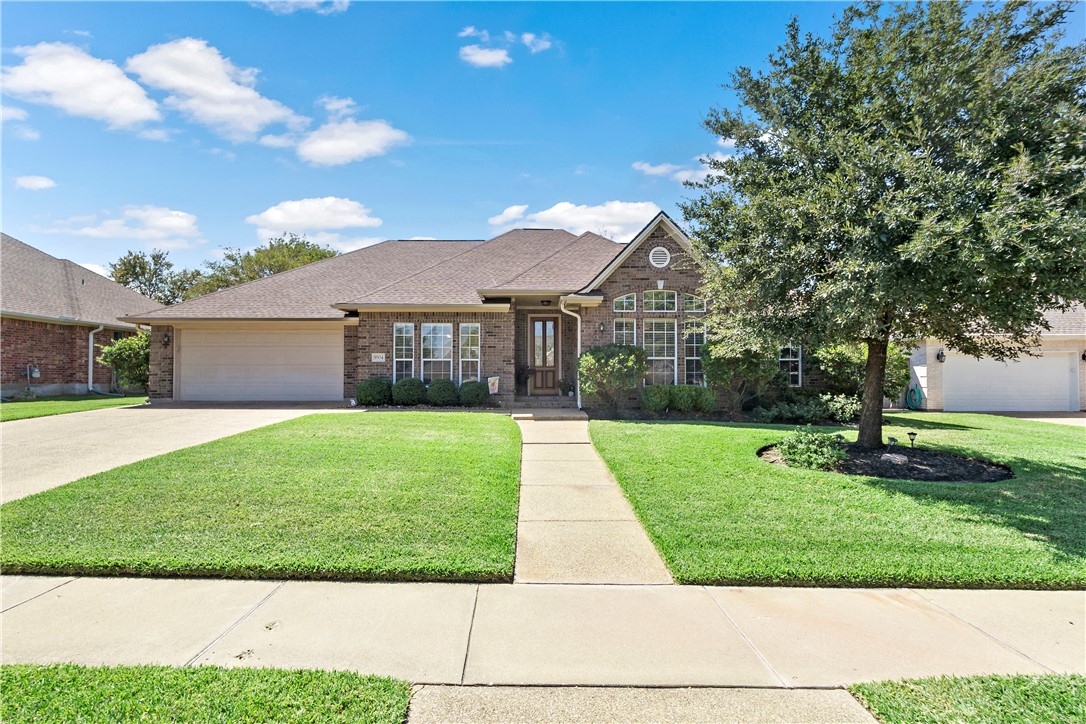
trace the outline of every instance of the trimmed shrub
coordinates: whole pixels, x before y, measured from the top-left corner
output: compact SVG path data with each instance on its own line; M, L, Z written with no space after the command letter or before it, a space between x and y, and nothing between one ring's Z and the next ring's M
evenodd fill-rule
M778 444L777 448L785 462L790 466L826 470L831 469L845 458L845 453L838 441L833 435L817 432L808 426L797 430L787 436Z
M126 387L147 388L149 383L150 335L145 333L138 333L134 335L115 340L111 344L99 347L100 351L96 361L112 368L121 384Z
M578 362L582 393L597 399L605 406L617 411L625 406L629 397L633 396L644 375L648 365L646 352L643 348L630 345L621 345L610 344L590 348L581 355Z
M809 424L829 420L830 412L825 402L816 397L800 398L791 402L780 402L768 408L756 408L753 412L753 416L756 421L764 423L786 423Z
M862 409L862 402L859 398L846 395L840 395L824 394L819 397L826 406L830 419L839 422L849 422L859 417Z
M826 388L835 393L850 396L862 396L866 370L867 348L864 343L823 346L813 353L823 374ZM909 354L898 345L891 343L887 351L886 373L883 388L883 395L892 400L899 399L910 380Z
M650 385L643 388L641 395L641 405L642 409L657 414L661 414L667 411L671 400L671 391L674 385Z
M476 381L469 381L463 383L460 387L459 394L460 404L466 407L483 407L487 405L489 400L489 392L487 383Z
M695 407L695 400L696 390L703 389L698 386L685 384L671 386L669 393L669 409L675 412L682 413L689 413L693 411Z
M783 387L788 388L778 361L775 357L752 351L745 352L737 356L726 355L721 349L706 345L701 352L702 366L707 384L721 393L723 406L730 411L737 412Z
M397 381L392 387L392 399L395 405L410 406L419 405L425 401L426 397L426 388L424 383L420 380L416 378L406 378Z
M392 399L392 383L390 379L374 377L360 382L356 387L356 400L360 406L379 406L391 404Z
M448 379L439 379L432 381L427 391L427 400L431 405L440 407L451 406L459 404L459 393L456 383Z
M699 413L708 414L712 413L716 409L717 403L717 396L714 390L706 387L693 386L693 402L694 410Z

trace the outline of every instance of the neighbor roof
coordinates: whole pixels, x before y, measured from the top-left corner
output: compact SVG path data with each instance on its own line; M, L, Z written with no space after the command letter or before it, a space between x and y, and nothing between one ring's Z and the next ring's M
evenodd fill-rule
M1044 316L1050 327L1045 335L1074 336L1086 337L1086 307L1082 304L1076 304L1067 312L1052 310L1044 312Z
M111 329L134 330L136 325L120 321L119 317L136 314L160 306L156 301L70 261L56 258L6 234L0 234L0 315L26 318L70 324L103 325Z

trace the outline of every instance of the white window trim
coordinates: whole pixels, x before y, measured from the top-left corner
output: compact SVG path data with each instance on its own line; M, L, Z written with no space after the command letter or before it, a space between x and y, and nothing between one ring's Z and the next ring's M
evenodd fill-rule
M678 293L672 290L660 289L656 290L646 290L642 292L642 306L643 312L653 314L678 314ZM672 295L673 307L670 309L650 309L645 299L645 295L650 293L654 294L664 292Z
M415 367L415 344L414 323L394 323L393 328L393 351L392 378L394 383L398 380L397 367L399 362L410 362L411 366L411 374L407 377L414 377ZM411 342L410 349L411 357L398 357L397 340L397 329L405 326L409 332L408 337Z
M632 323L633 329L633 341L630 346L636 346L637 342L637 320L634 318L620 318L622 317L614 319L613 327L613 336L612 341L614 344L618 344L617 335L617 327L620 322L628 323Z
M795 357L784 357L783 354L778 356L778 363L783 362L796 362L798 371L797 376L798 380L796 384L792 384L791 377L789 373L789 386L798 388L803 386L804 369L803 354L803 346L789 343L784 349L790 349L795 353Z
M482 366L481 362L482 336L481 323L476 322L474 323L461 323L458 325L459 339L459 384L464 384L464 362L475 362L478 366L478 375L477 380L482 382ZM478 340L477 353L477 357L465 359L463 352L464 348L464 331L465 327L475 327Z
M686 361L693 359L701 359L700 354L701 350L700 347L704 347L705 336L705 329L704 322L699 318L684 320L683 325L683 333L682 337L684 366L683 373L683 381L686 383L687 372L686 367ZM686 355L687 328L689 326L700 328L700 332L702 336L702 343L699 347L699 354L692 357ZM701 386L706 386L703 368Z
M420 379L425 380L425 364L428 362L448 362L449 366L449 373L448 377L436 378L431 379L454 379L453 331L454 325L450 322L432 322L420 324L420 368L419 366ZM425 345L423 341L427 335L425 331L427 327L434 327L436 326L445 326L449 327L449 351L450 355L448 358L440 357L436 358L421 356L425 354Z
M691 294L683 294L683 301L684 311L690 313L702 313L706 312L706 301L704 297ZM690 308L689 303L690 300L697 300L700 304L700 308Z
M634 293L625 294L615 298L612 305L612 311L618 313L629 313L636 312L637 308L637 292L632 292ZM619 301L631 297L632 297L633 305L631 309L619 309L618 306Z
M645 347L645 341L648 336L647 331L650 324L656 324L660 322L670 322L672 330L673 350L671 357L648 357L650 364L654 360L672 360L673 378L672 384L678 384L678 367L677 363L678 359L679 344L677 324L677 320L673 319L646 319L643 320L642 341L642 347L646 349L646 355L649 351Z

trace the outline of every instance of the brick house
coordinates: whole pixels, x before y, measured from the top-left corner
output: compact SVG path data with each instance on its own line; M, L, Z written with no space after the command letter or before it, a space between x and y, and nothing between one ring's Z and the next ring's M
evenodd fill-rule
M686 235L662 212L629 243L620 244L590 232L578 236L558 229L516 229L486 241L389 241L175 305L127 317L125 321L152 326L150 397L154 399L197 400L335 400L353 396L356 382L370 377L469 380L499 377L496 401L502 405L576 405L576 358L587 347L614 341L645 346L650 358L649 383L700 383L701 318L706 304L697 294L700 280Z
M108 391L114 387L113 370L92 360L98 355L95 348L119 337L136 333L138 326L118 318L160 306L157 302L68 260L57 259L6 234L0 236L0 384L4 395L20 393L29 387L41 395L86 393L90 389Z

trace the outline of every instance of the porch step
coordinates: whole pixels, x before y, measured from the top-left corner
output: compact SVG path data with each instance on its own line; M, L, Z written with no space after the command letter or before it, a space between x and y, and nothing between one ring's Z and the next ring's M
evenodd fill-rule
M516 408L510 411L512 419L516 421L579 421L588 420L587 415L584 411L576 409L546 408L529 409L521 408Z
M576 398L565 396L516 396L514 402L514 406L520 408L557 409L576 409Z

